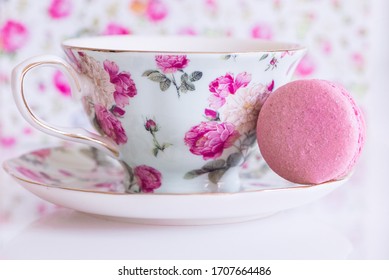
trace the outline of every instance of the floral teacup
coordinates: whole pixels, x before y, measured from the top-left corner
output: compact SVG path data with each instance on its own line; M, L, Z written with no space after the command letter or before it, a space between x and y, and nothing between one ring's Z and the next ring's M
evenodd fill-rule
M43 56L32 58L14 68L12 80L14 96L19 109L26 120L43 132L69 140L84 143L104 151L119 160L128 172L126 187L128 192L186 193L197 192L238 192L240 188L238 171L247 156L249 149L255 145L257 116L264 101L273 90L289 81L294 70L306 50L298 45L252 40L188 38L184 37L162 38L127 36L111 36L71 39L61 44L70 63L54 56ZM52 126L35 116L25 99L23 83L25 73L40 65L53 65L62 69L69 79L73 93L81 94L84 109L98 133L89 132L82 129L65 129Z

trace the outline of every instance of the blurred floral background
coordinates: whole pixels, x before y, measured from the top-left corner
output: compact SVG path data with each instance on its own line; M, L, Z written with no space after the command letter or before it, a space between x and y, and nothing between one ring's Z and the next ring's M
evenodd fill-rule
M297 68L294 79L311 78L329 79L341 83L356 97L358 102L363 106L369 91L369 86L367 66L369 60L370 28L366 19L371 17L371 3L367 0L212 0L76 0L0 0L0 143L1 159L17 155L35 148L57 145L61 140L47 136L29 126L21 117L14 106L10 86L10 76L12 68L21 61L34 55L47 54L55 54L64 57L59 43L67 38L93 35L124 34L163 35L178 35L251 38L296 42L307 46L309 51ZM53 69L42 69L28 75L27 84L29 99L36 114L51 122L65 126L77 126L86 124L83 115L73 99L67 82L62 73ZM5 189L0 189L0 225L27 213L15 211L16 206L23 204L31 210L28 215L34 216L43 214L54 207L30 196L26 199L24 190L7 190L7 200L2 193ZM356 214L361 208L360 201L345 200L345 192L337 192L331 201L332 214L342 215L342 209L348 206L354 209ZM348 228L352 240L357 242L360 237L360 224L355 224L351 218L348 224L339 226ZM0 179L3 185L11 181L2 170Z

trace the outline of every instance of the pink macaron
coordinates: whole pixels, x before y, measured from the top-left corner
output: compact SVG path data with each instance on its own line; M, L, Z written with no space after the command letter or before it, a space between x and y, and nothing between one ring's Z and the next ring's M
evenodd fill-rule
M258 144L263 157L272 170L289 181L302 184L317 184L332 180L340 179L344 177L351 171L360 155L365 139L365 124L362 113L349 93L339 85L323 80L314 79L312 80L300 80L289 83L281 87L269 96L262 108L259 115L257 129Z

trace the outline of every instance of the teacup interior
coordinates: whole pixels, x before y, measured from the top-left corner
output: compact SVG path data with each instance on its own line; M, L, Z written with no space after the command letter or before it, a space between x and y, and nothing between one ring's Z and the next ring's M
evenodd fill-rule
M96 50L102 51L127 52L149 52L186 53L228 53L267 52L286 51L299 50L304 48L296 44L261 40L247 39L221 38L209 38L181 36L169 37L154 37L126 35L116 36L107 36L89 37L70 39L63 42L63 46L69 48Z

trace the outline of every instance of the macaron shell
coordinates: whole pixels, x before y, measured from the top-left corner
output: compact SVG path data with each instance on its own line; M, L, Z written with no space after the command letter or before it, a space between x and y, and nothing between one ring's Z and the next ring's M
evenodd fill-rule
M346 176L347 174L351 172L362 152L363 147L365 143L366 127L365 122L362 111L360 109L351 95L346 89L339 85L337 85L331 82L327 81L333 88L338 88L341 92L349 101L353 109L355 116L357 120L359 132L358 143L358 148L355 152L354 156L345 172L339 176L337 177L340 178Z
M350 96L341 88L324 80L300 80L285 85L277 90L267 99L260 112L257 127L257 137L260 150L268 165L279 175L290 181L303 184L321 183L344 176L352 168L360 154L364 140L363 117L355 103L350 102Z

